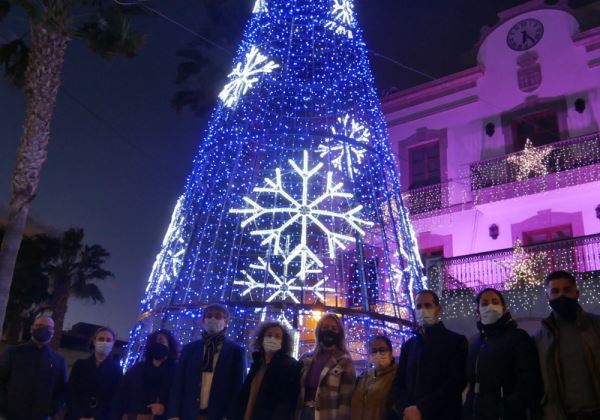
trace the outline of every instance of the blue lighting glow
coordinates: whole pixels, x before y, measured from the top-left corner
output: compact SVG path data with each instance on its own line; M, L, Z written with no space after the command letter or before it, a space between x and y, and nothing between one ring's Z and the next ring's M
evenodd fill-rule
M314 343L312 331L323 312L337 312L347 328L348 348L356 360L365 360L368 337L385 332L398 344L409 334L412 316L412 292L425 287L415 238L401 197L399 180L369 65L363 37L351 0L257 0L227 82L222 90L182 194L177 204L152 271L138 321L132 330L125 368L137 361L147 333L158 328L169 328L183 344L199 337L201 309L212 301L226 304L233 315L227 333L233 339L247 345L251 330L263 319L278 319L293 329L296 355L310 349Z

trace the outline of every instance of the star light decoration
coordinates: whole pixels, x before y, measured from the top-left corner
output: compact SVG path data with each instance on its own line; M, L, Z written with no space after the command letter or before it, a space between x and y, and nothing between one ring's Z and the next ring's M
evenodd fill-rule
M246 53L245 61L238 63L232 72L228 76L230 81L225 86L219 95L225 106L230 108L234 108L242 97L252 88L254 84L260 80L259 75L272 73L276 69L280 67L276 62L268 60L267 56L263 55L256 46L252 46L249 52Z
M267 12L268 10L266 3L267 3L267 0L256 0L255 5L254 3L253 13L256 13Z
M519 181L527 179L532 173L536 176L543 176L548 174L548 170L546 162L547 158L552 151L551 147L535 148L529 138L526 141L523 151L514 155L508 157L508 162L514 164L517 170L516 179Z
M353 11L353 4L352 0L334 0L332 9L329 14L332 19L326 23L325 27L326 27L332 30L337 34L342 35L346 35L348 38L352 39L354 35L352 29L355 25L355 21Z
M275 195L277 199L270 202L281 203L281 207L265 207L249 197L242 198L249 208L239 209L231 209L230 212L249 216L241 223L242 228L256 222L256 228L251 234L265 237L260 245L268 245L275 255L285 255L284 265L299 260L300 269L297 275L303 280L316 268L322 268L324 264L317 254L310 249L308 242L308 230L312 227L321 232L327 239L329 257L334 259L337 248L346 249L346 244L356 242L356 237L336 232L325 224L324 218L345 223L349 228L361 236L365 234L362 226L368 227L373 226L372 222L363 220L358 216L364 206L358 205L344 212L337 212L332 209L333 201L337 199L353 199L353 194L342 191L343 183L333 183L333 172L327 172L325 190L322 194L314 198L310 198L311 180L317 176L324 165L320 163L310 169L308 151L304 151L302 168L292 160L287 160L295 174L302 179L302 189L299 197L294 197L294 193L287 191L283 183L281 169L277 167L274 179L265 178L265 187L255 187L253 191L259 193L267 193ZM291 244L292 250L287 254L282 247L282 237L288 234L296 243ZM262 229L258 225L260 221L272 227ZM299 228L301 232L294 237L292 228ZM276 216L289 215L287 219L281 220ZM280 222L278 226L272 225Z
M185 248L186 242L182 236L185 219L181 211L184 198L182 195L178 200L174 209L169 226L162 243L161 250L157 256L150 277L153 280L147 284L146 294L149 296L154 296L161 292L164 285L176 279L183 265L183 258L185 254Z
M324 144L319 145L316 151L319 153L322 159L328 155L333 155L332 164L336 169L345 171L352 180L354 175L358 174L360 165L366 153L366 148L370 140L371 134L369 129L346 114L345 116L337 118L337 125L331 127L332 136L326 138Z

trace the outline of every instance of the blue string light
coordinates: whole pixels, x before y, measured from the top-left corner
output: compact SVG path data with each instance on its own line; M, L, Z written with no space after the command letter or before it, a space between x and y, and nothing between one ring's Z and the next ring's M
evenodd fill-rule
M175 207L165 238L152 270L138 323L132 328L125 367L131 366L139 357L146 334L158 328L170 328L183 344L199 337L201 309L212 301L228 305L232 314L227 332L230 337L246 344L251 330L263 319L279 319L294 331L296 355L312 347L314 340L312 332L320 316L327 311L337 313L346 325L348 346L355 360L366 359L366 343L371 335L386 333L399 345L410 332L412 293L426 286L416 242L401 196L399 181L367 57L367 52L351 0L257 0L226 84L222 90L184 190Z

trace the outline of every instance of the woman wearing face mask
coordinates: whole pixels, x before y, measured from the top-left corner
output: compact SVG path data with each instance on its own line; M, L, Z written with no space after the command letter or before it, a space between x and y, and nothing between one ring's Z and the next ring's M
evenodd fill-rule
M254 344L253 363L240 392L233 417L237 420L268 420L275 419L279 420L294 419L296 405L299 393L300 379L302 364L289 355L292 349L292 342L290 334L284 326L278 322L268 321L258 327Z
M351 401L356 378L354 366L346 347L344 329L339 317L328 312L320 320L315 329L316 341L315 350L300 357L304 365L304 369L300 385L300 393L299 404L301 420L312 420L316 418L323 420L335 419L344 420L351 418Z
M525 331L518 328L507 309L504 299L500 292L494 289L489 288L481 291L476 297L478 319L477 326L480 333L472 338L467 361L468 393L463 410L463 420L476 420L499 419L506 420L524 420L528 418L528 412L540 394L540 375L536 349L533 341Z
M102 327L96 331L92 339L92 343L94 350L93 354L88 358L76 361L72 368L68 384L68 391L67 408L65 420L80 420L84 419L105 420L110 419L110 409L113 398L122 374L120 366L116 363L111 354L115 340L115 334L110 328Z
M352 399L351 406L352 420L370 419L373 420L384 420L391 409L390 389L396 372L396 367L393 356L391 343L388 337L384 336L376 336L370 341L369 345L370 359L374 366L373 368L366 371L359 377Z
M166 419L166 411L170 389L175 371L175 365L177 354L177 342L168 330L157 330L148 336L145 347L143 360L137 363L127 371L122 380L113 405L113 420L161 420Z

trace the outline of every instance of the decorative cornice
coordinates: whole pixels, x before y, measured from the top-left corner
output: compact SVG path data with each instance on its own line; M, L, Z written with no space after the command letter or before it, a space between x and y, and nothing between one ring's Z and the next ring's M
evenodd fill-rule
M398 92L382 99L382 110L386 114L408 108L472 88L476 87L477 80L484 74L484 70L483 66L476 66L457 73L452 74L421 85Z
M590 52L594 50L600 49L600 27L596 27L586 31L578 33L573 36L573 41L576 46L581 46L585 47L587 52Z
M402 124L412 121L417 120L439 113L464 106L470 104L477 102L480 98L476 95L474 95L463 98L437 106L418 112L397 118L388 120L387 126L391 127Z

